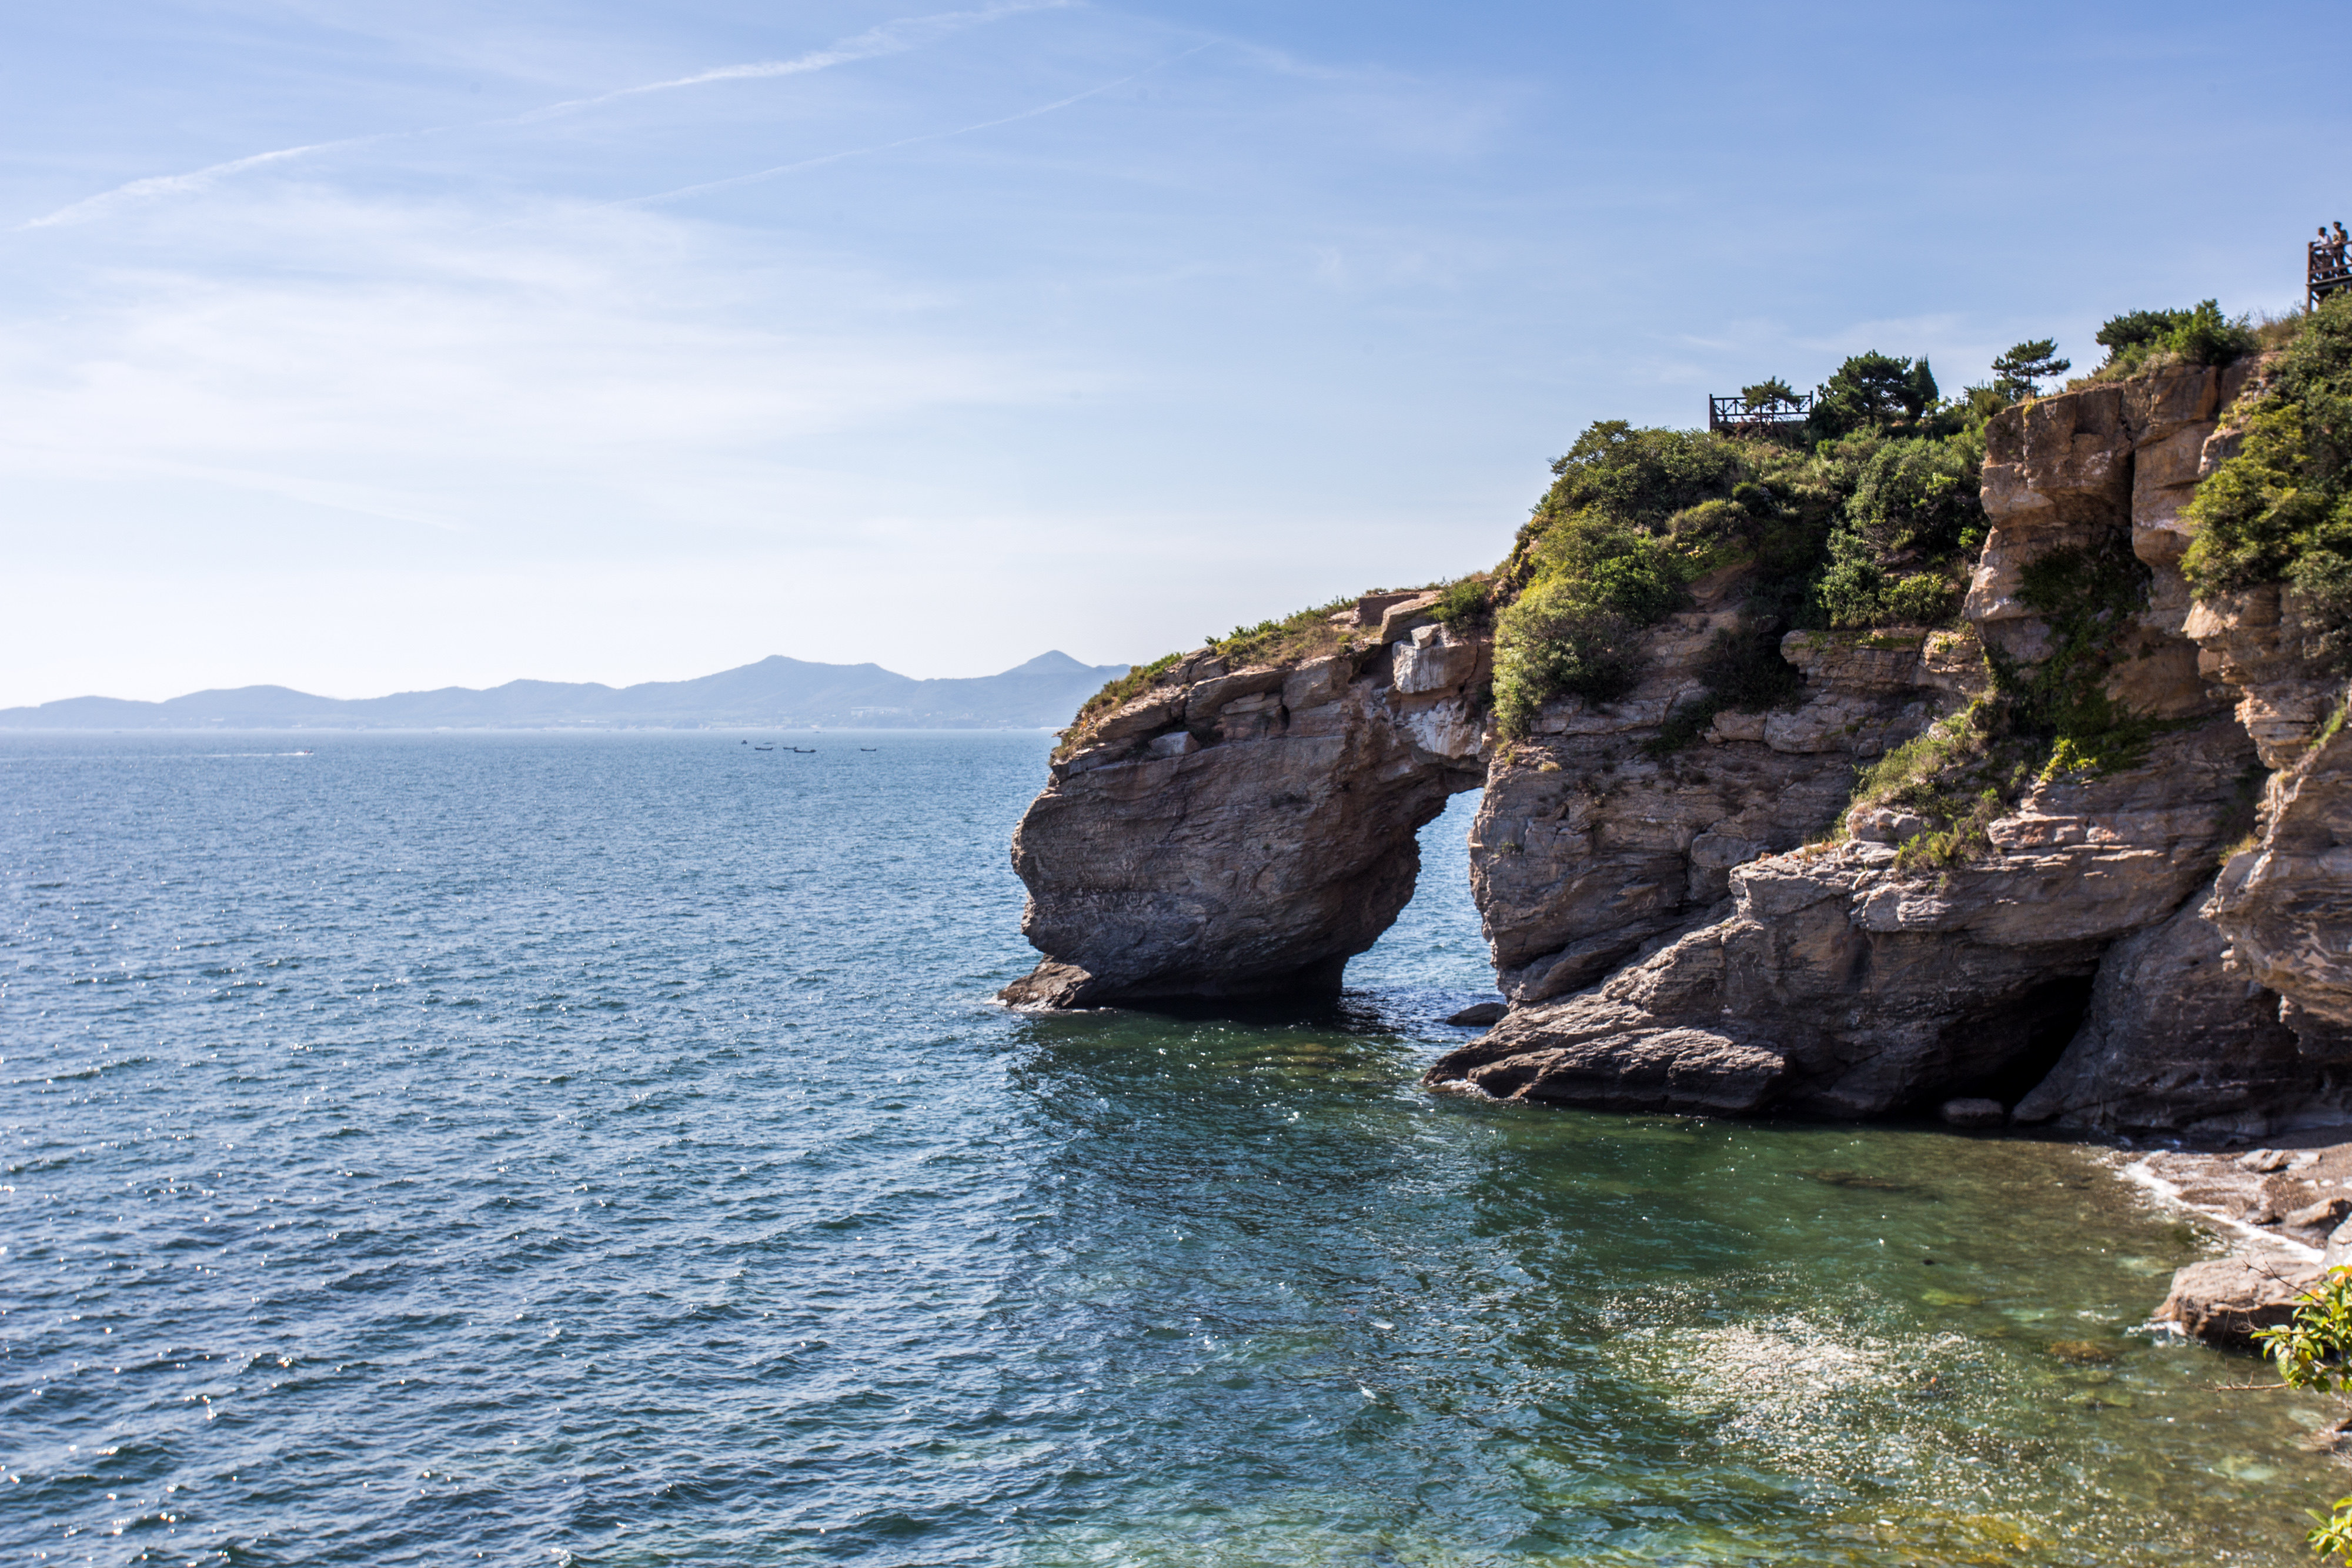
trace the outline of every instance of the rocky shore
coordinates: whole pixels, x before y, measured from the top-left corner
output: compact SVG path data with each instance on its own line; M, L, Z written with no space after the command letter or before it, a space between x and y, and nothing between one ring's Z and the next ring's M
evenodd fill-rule
M2221 369L2180 365L2011 407L1985 428L1982 539L1958 627L1788 632L1778 646L1802 689L1762 712L1717 706L1696 737L1669 737L1669 721L1702 697L1708 653L1743 623L1740 565L1692 582L1683 606L1645 633L1637 677L1612 702L1553 696L1516 736L1500 732L1488 702L1496 648L1491 625L1445 622L1438 593L1373 595L1339 611L1307 653L1244 663L1213 646L1165 664L1146 689L1075 726L1013 845L1040 965L1003 999L1045 1008L1336 988L1348 957L1369 947L1412 894L1419 830L1456 790L1484 789L1470 846L1472 879L1505 1012L1489 1031L1441 1059L1429 1082L1513 1099L1622 1110L1870 1118L1974 1102L1973 1116L2099 1133L2279 1140L2297 1127L2352 1123L2352 742L2334 727L2343 683L2283 585L2197 599L2179 568L2195 527L2183 508L2243 437L2231 417L2271 372L2260 355ZM2128 717L2133 739L2094 766L2052 762L1954 849L1922 855L1935 823L1856 797L1856 773L1906 742L1959 744L2003 672L2012 689L2062 663L2089 622L2103 643L2087 701ZM2039 563L2095 559L2102 549L2139 575L2128 610L2068 617L2029 586Z

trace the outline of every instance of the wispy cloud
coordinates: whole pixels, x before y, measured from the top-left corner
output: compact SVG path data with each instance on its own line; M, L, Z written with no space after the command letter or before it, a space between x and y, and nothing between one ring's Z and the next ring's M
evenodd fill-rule
M917 134L866 147L840 151L743 174L607 204L611 206L638 206L672 201L745 184L852 158L873 155L915 144L945 140L1043 116L1123 86L1215 46L1204 44L1131 74L1055 101L1012 114L948 130Z
M26 222L19 227L32 229L68 224L98 217L115 206L143 199L198 193L234 174L316 152L383 140L384 136L367 136L325 141L274 151L215 164L185 173L139 179Z
M635 97L721 82L788 77L915 49L969 28L1026 12L1067 8L1080 0L1005 0L974 10L940 13L893 20L793 58L724 66L688 76L631 86L590 97L562 101L519 114L477 122L477 126L528 123ZM427 128L326 141L247 156L184 173L139 179L20 224L20 229L37 229L89 221L128 204L200 193L235 174L313 154L401 138L428 135L447 128ZM1058 103L1029 113L1049 112Z

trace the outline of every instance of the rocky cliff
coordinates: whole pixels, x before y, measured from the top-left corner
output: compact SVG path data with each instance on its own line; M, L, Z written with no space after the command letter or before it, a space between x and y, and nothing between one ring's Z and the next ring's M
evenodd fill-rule
M1013 864L1030 891L1023 931L1047 957L1003 998L1023 1006L1076 1007L1139 999L1337 989L1347 958L1370 947L1411 897L1419 867L1416 834L1455 792L1479 787L1485 769L1478 717L1492 650L1486 638L1458 635L1432 618L1435 594L1371 596L1333 617L1329 630L1290 656L1247 664L1205 649L1162 670L1149 688L1075 728L1014 837Z
M1780 703L1698 707L1706 657L1752 613L1753 587L1738 566L1692 582L1683 606L1642 634L1635 678L1604 700L1555 694L1507 737L1483 709L1492 634L1430 622L1435 598L1370 600L1348 613L1337 647L1239 668L1204 649L1080 731L1018 832L1013 858L1031 894L1025 931L1048 957L1006 999L1036 1006L1331 985L1411 896L1417 830L1455 789L1486 788L1471 843L1473 881L1507 1017L1435 1064L1430 1082L1530 1100L1621 1109L1878 1116L1990 1097L2021 1121L2248 1134L2352 1111L2352 742L2332 733L2343 690L2294 592L2278 584L2197 600L2180 569L2196 528L2186 504L2235 447L2271 361L2256 356L2222 368L2177 366L2011 407L1985 427L1980 494L1985 529L1958 624L1789 632L1779 646L1802 684ZM1675 715L1709 715L1695 739Z

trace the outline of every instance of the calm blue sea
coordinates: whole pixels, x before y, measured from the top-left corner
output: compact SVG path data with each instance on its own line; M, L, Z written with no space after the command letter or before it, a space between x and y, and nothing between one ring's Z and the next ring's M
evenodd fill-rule
M987 998L1029 964L1006 838L1044 773L1042 736L802 735L814 754L754 750L732 736L57 737L0 739L0 1561L26 1563L978 1564L2295 1563L2302 1510L2348 1490L2340 1468L2297 1447L2323 1407L2299 1396L2214 1390L2252 1367L2134 1333L2199 1236L2142 1205L2094 1151L1940 1132L1626 1119L1433 1097L1415 1079L1488 981L1460 852L1475 796L1427 830L1423 892L1330 1010L1236 1018L1009 1015Z

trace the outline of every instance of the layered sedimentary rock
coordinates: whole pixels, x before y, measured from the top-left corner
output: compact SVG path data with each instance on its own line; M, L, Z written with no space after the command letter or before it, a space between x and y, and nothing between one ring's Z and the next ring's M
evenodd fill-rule
M1852 789L1855 766L1909 737L1954 705L1982 668L1971 637L1897 629L1860 636L1790 633L1782 653L1807 675L1804 701L1786 711L1717 714L1701 745L1660 756L1654 745L1671 709L1702 695L1694 669L1713 633L1734 624L1734 611L1703 604L1651 633L1643 681L1624 702L1595 707L1567 698L1547 706L1528 740L1496 753L1471 839L1473 881L1502 990L1517 1007L1541 1002L1588 987L1647 943L1728 897L1735 867L1800 845L1835 821ZM1725 583L1719 597L1732 599L1739 584Z
M1850 1117L1922 1110L1950 1097L1987 1094L2014 1102L2064 1042L2104 951L2116 937L2165 920L2209 876L2227 818L2228 782L2242 770L2247 745L2226 720L2162 737L2143 767L2090 780L2045 783L1990 830L1997 854L1953 870L1923 874L1900 869L1895 846L1859 840L1829 849L1765 858L1731 873L1731 908L1588 992L1559 1003L1517 1009L1485 1039L1445 1056L1432 1071L1435 1082L1466 1082L1494 1095L1614 1108L1751 1113L1779 1107Z
M2138 766L2097 778L2050 778L1988 831L1990 851L1955 869L1904 871L1895 847L1926 825L1886 811L1854 813L1845 846L1758 859L1729 872L1729 905L1667 937L1680 907L1576 934L1600 966L1650 941L1635 963L1574 997L1551 999L1599 976L1579 966L1559 986L1521 951L1566 925L1534 898L1485 904L1499 969L1519 1007L1490 1035L1440 1060L1430 1078L1521 1098L1606 1107L1743 1113L1785 1108L1848 1116L1924 1110L1948 1096L1992 1094L2028 1120L2241 1134L2337 1113L2352 1051L2318 1008L2347 1009L2325 958L2326 935L2352 932L2331 883L2335 830L2275 787L2268 815L2278 858L2242 855L2214 890L2210 881L2260 772L2304 745L2326 711L2328 682L2276 592L2216 610L2192 604L2178 569L2189 535L2182 506L2236 437L2221 417L2261 364L2185 369L2041 401L1997 420L1990 433L1982 499L1991 526L1964 612L1988 646L2022 675L2053 654L2053 630L2026 593L2027 568L2044 554L2128 544L2152 575L2147 607L2117 639L2105 690L2133 713L2170 725ZM1628 815L1671 824L1674 792L1659 789ZM1801 815L1802 782L1789 789L1791 814Z
M2082 1028L2051 1072L2015 1108L2015 1119L2027 1124L2059 1120L2092 1126L2192 1128L2203 1134L2263 1134L2285 1094L2315 1108L2334 1100L2333 1076L2343 1065L2329 1052L2305 1052L2295 1032L2279 1020L2279 998L2227 959L2229 942L2201 913L2211 887L2210 883L2164 921L2116 942L2102 959Z
M2265 373L2253 360L2221 371L2181 367L2033 402L1993 422L1982 478L1989 528L1959 631L1790 635L1782 653L1806 677L1800 701L1771 713L1718 713L1695 745L1660 745L1670 715L1700 695L1699 660L1745 591L1736 572L1696 585L1696 603L1648 633L1639 686L1613 705L1554 700L1523 738L1503 743L1482 727L1486 642L1431 623L1431 596L1377 595L1350 612L1337 650L1244 668L1196 653L1118 710L1085 722L1018 833L1014 860L1031 893L1025 929L1047 957L1006 999L1046 1006L1329 987L1411 895L1418 830L1455 789L1486 787L1471 842L1473 882L1508 1012L1490 1033L1442 1059L1431 1080L1532 1100L1626 1109L1875 1116L1989 1098L2024 1122L2249 1134L2352 1109L2352 742L2325 733L2343 694L2291 594L2274 587L2195 602L2179 570L2196 485L2236 447L2231 404ZM2158 730L2129 766L2053 771L1988 827L1978 853L1941 867L1902 850L1927 824L1895 809L1846 809L1856 769L1982 692L1990 658L2021 681L2054 655L2056 632L2029 584L2036 559L2063 549L2105 559L2126 545L2151 576L2144 608L2106 641L2105 695Z
M1411 897L1418 869L1417 831L1484 775L1477 713L1490 662L1490 643L1432 622L1429 595L1364 600L1334 647L1298 662L1237 667L1204 650L1169 669L1155 686L1079 730L1015 833L1013 864L1029 890L1023 931L1046 959L1003 995L1013 1005L1068 1008L1140 999L1336 989L1347 957L1369 948Z

